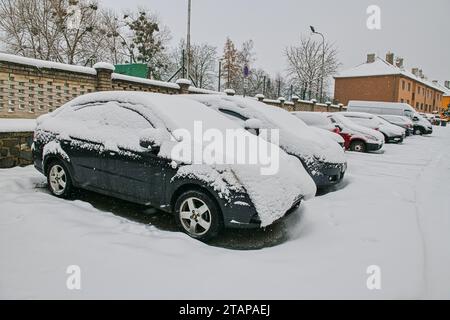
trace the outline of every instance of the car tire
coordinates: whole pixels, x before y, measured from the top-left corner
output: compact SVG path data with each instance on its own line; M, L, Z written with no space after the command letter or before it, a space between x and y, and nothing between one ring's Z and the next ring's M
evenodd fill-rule
M175 217L176 222L181 231L193 238L205 242L217 236L223 228L223 220L221 211L215 201L207 194L201 191L194 190L184 192L180 195L174 205Z
M366 151L366 146L364 142L359 140L357 141L353 141L350 145L350 150L354 152L362 152L362 153Z
M61 198L69 198L72 192L73 186L71 177L69 172L67 168L62 161L58 160L52 160L48 166L47 173L47 180L49 191L55 196Z
M415 129L414 130L414 135L422 135L423 134L423 130L419 128Z

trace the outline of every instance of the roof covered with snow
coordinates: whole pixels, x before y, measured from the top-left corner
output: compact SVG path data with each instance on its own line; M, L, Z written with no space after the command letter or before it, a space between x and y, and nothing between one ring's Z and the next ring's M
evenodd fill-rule
M442 91L444 91L444 96L450 96L450 88L448 88L443 85L439 83L435 82L434 85L440 88L441 88Z
M345 70L334 76L335 79L342 78L362 77L373 76L396 75L401 75L421 83L424 85L439 91L443 92L443 89L439 86L437 86L432 82L426 79L424 79L415 75L411 72L404 69L391 64L385 60L381 58L377 57L375 62L369 63L364 63L352 68Z

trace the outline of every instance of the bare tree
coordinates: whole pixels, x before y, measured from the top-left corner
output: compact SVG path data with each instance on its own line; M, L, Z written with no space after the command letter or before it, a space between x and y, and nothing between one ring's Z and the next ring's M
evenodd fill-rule
M294 91L303 98L319 98L320 85L322 74L322 56L323 52L322 43L317 42L310 38L302 37L299 45L289 47L285 49L285 55L287 59L288 65L287 71L289 79L289 84L293 86ZM337 58L337 51L333 44L325 43L324 76L325 80L329 77L335 74L340 64ZM328 84L325 82L323 87L326 88Z
M197 87L207 89L213 89L216 82L217 48L213 46L204 43L202 44L191 44L190 51L190 70L189 74ZM187 54L184 55L184 64L183 61L183 53L186 47L186 43L183 38L172 52L171 57L171 66L172 74L181 69L183 65L187 68L186 60L187 58ZM178 76L182 77L182 72L179 72Z
M86 64L91 60L95 60L102 45L101 38L98 32L98 7L96 2L88 2L84 0L0 0L0 27L7 50L16 54L47 60L51 60L73 64L77 63Z

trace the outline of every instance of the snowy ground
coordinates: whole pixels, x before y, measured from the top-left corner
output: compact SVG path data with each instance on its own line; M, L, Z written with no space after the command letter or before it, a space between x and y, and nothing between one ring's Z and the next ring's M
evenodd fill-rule
M386 145L384 154L348 154L349 164L348 175L337 191L324 194L303 204L295 214L266 231L228 231L211 245L206 245L175 231L169 217L158 212L90 193L82 193L73 201L59 200L49 195L45 188L45 179L31 167L0 170L0 298L141 298L222 299L374 298L450 298L450 199L448 189L450 181L450 128L437 128L431 137L411 137L402 145ZM80 265L82 290L70 292L66 287L66 268L70 265ZM368 290L366 286L366 268L374 264L381 268L381 290Z

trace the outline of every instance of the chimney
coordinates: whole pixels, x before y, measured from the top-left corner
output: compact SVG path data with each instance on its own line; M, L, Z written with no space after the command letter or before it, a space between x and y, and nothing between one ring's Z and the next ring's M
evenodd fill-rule
M444 84L445 87L449 89L450 89L450 81L445 81Z
M419 77L423 79L424 77L423 70L421 69L420 68L418 72L420 73L418 73Z
M417 68L412 68L412 74L416 76L418 76L419 72L419 69Z
M394 54L390 52L389 51L386 55L386 60L389 64L394 65Z
M403 68L404 59L400 57L397 57L396 60L396 66L399 68Z
M372 53L373 54L368 54L367 57L367 63L374 63L375 61L376 55Z

